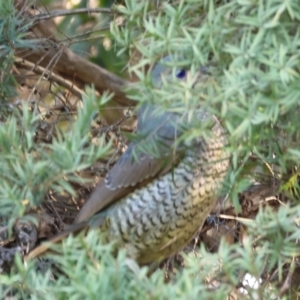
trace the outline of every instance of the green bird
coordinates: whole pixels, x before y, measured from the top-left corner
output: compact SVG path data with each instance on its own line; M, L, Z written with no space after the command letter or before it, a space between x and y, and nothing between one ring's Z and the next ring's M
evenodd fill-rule
M75 232L85 228L99 228L104 234L108 241L115 241L118 247L125 247L129 256L133 258L142 265L161 261L182 249L195 235L202 226L217 200L218 193L229 165L229 157L225 150L227 141L222 126L216 117L201 107L192 112L192 118L176 112L165 112L155 104L144 104L138 111L138 117L137 134L145 138L131 142L126 151L95 189L80 211L74 225L49 241L58 242L71 232ZM153 84L157 88L161 87L163 78L168 81L173 80L186 81L189 73L183 69L177 70L172 77L173 69L165 64L172 61L173 57L166 57L152 69ZM178 138L187 127L199 125L201 123L210 124L209 132L190 141L177 143ZM149 140L154 139L157 146L155 156L140 150L140 145L146 145ZM41 245L29 253L28 257L35 257L47 250L47 246ZM202 68L199 72L195 85L202 78L207 68Z

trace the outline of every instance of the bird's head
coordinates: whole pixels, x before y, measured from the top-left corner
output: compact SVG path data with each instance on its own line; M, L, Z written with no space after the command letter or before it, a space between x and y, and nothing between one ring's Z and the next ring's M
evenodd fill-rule
M194 85L208 75L210 69L206 66L200 68L194 72L191 72L190 68L186 64L184 59L179 59L174 56L165 56L156 64L152 70L151 75L153 83L156 88L160 88L162 86L163 82L167 83L168 82L179 82L177 83L189 81Z
M138 124L137 131L141 136L145 146L145 137L149 140L161 140L165 141L168 139L172 141L176 140L182 133L194 127L199 127L198 124L207 119L206 114L197 109L201 106L199 97L194 87L206 77L208 73L208 67L199 68L198 70L193 70L185 64L186 60L181 60L172 56L166 56L155 65L151 72L151 76L154 87L154 91L151 95L153 102L149 102L142 105L138 112ZM198 112L200 112L201 117L198 119Z

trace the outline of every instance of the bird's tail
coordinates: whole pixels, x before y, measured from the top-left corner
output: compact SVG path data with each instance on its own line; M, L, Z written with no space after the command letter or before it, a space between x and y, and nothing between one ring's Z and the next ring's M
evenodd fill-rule
M33 258L39 257L40 256L48 251L54 243L56 243L60 242L65 238L71 234L77 234L77 233L85 228L87 229L88 227L88 222L82 222L80 223L74 224L72 225L68 228L55 236L46 242L38 246L28 253L24 258L25 262Z

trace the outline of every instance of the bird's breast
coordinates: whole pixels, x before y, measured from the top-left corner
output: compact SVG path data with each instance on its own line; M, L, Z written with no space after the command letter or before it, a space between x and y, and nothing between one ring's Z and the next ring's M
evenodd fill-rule
M190 241L201 226L217 201L217 193L224 178L228 165L228 158L224 150L225 141L222 131L217 128L214 137L208 140L200 139L186 152L186 156L172 171L157 179L140 189L136 190L117 203L108 208L107 215L109 219L108 235L111 239L116 240L122 245L128 248L128 252L142 264L160 260L174 253L182 248Z

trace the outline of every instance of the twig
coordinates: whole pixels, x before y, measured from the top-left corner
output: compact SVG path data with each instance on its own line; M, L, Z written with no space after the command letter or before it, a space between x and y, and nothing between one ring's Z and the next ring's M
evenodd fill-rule
M291 286L292 277L295 270L295 266L296 266L295 262L295 258L293 256L290 266L289 271L285 280L281 288L280 289L279 295L281 296L289 290Z
M91 13L105 13L112 14L116 13L116 11L112 9L108 8L93 8L95 9L89 8L79 8L81 9L63 10L54 11L50 13L41 14L34 17L33 26L37 24L46 20L47 20L61 16L66 16L71 15Z
M254 221L250 219L239 217L228 215L221 214L217 216L220 218L225 219L236 220L240 222L246 223L250 224L248 223L253 223Z
M67 88L69 90L76 96L79 98L81 98L84 92L75 86L74 85L74 84L58 75L57 75L46 69L40 66L38 66L24 59L16 57L15 60L15 64L18 66L23 68L34 72L41 75L45 76L51 81L55 82L63 87Z

